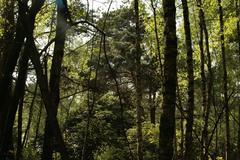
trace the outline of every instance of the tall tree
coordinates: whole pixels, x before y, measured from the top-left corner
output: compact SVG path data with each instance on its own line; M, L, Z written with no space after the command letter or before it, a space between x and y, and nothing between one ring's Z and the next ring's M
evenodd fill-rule
M200 37L200 44L199 42L201 57L201 70L202 84L203 106L203 114L204 124L202 134L202 153L201 158L206 160L207 158L208 160L208 150L209 146L208 141L208 123L209 119L210 109L212 102L212 95L213 75L211 63L211 58L209 46L209 36L206 24L205 18L205 14L203 8L202 1L200 0L198 0L199 14ZM205 35L205 44L207 56L208 75L208 79L206 79L204 67L205 63L204 49L203 38ZM207 84L207 95L206 92L206 82Z
M3 103L0 107L0 154L5 154L9 152L7 151L13 150L12 137L12 130L16 113L17 107L19 102L19 98L23 97L27 68L26 66L28 62L26 52L23 53L25 58L21 58L19 66L19 77L18 77L13 97L13 100L11 95L12 81L13 79L12 75L16 66L22 47L24 43L25 34L25 30L23 26L23 20L26 14L25 9L23 9L23 5L27 6L27 1L18 2L19 6L18 16L15 33L15 37L13 41L7 45L3 55L7 56L6 57L4 65L2 67L1 74L3 75L0 79L0 101ZM37 14L41 7L42 6L35 6L35 2L30 8L29 13L34 19Z
M163 69L162 60L160 44L160 40L158 28L157 14L156 7L154 3L154 0L151 0L151 7L153 11L154 28L155 39L156 41L157 53L160 69L160 78L162 81L163 77ZM153 92L154 86L151 81L150 83L149 90L149 94L150 110L150 117L151 123L155 124L156 105L153 103L155 103L156 93ZM162 87L162 84L160 84L160 87ZM161 80L160 83L162 82ZM152 92L154 93L151 93Z
M160 124L159 150L159 160L169 160L173 158L174 152L174 146L175 124L175 114L176 92L177 71L176 67L177 49L176 24L176 13L175 0L163 0L164 23L164 34L165 42L164 40L165 45L164 50L164 71L163 94L163 101L162 108L163 110L161 115Z
M25 86L27 77L28 67L28 62L29 58L28 57L28 53L26 52L26 48L25 48L19 60L18 69L19 70L18 75L16 82L11 100L11 101L9 104L6 120L6 125L4 131L4 135L5 137L3 141L5 147L8 146L10 150L10 146L12 146L14 133L13 133L15 117L16 117L17 109L19 113L21 111L20 107L18 110L18 106L23 108L22 103L20 106L21 100L22 102L24 97L25 91ZM20 129L22 127L19 127L19 131ZM21 117L20 114L19 117ZM20 122L20 121L21 120L17 121Z
M208 71L207 88L207 103L206 108L204 111L204 125L203 130L202 137L204 152L204 159L207 160L208 158L208 151L210 143L209 144L208 138L208 134L209 118L211 106L213 102L214 95L212 94L213 92L213 78L212 63L210 51L209 46L209 36L205 20L205 17L203 10L201 15L203 16L201 19L202 21L205 38L205 44L207 56L207 65Z
M140 28L139 9L139 2L138 0L134 0L135 18L135 24L136 40L135 44L136 50L136 111L137 117L136 122L137 120L137 159L139 160L143 160L143 144L142 127L142 118L143 110L141 104L142 97L141 80L141 50L140 43L141 39L140 34Z
M229 117L229 113L228 96L228 81L227 68L226 61L225 44L224 28L223 11L222 4L222 0L218 0L219 14L220 33L221 50L222 58L223 76L223 83L224 101L224 106L223 106L225 110L225 123L226 127L225 139L225 160L230 160L230 150L231 152L230 145L230 134Z
M239 7L240 5L240 1L238 0L236 0L236 16L238 17L237 26L237 35L238 49L239 63L240 61L240 20L239 15L240 17L240 11ZM238 160L240 160L240 124L239 122L238 124L238 135L237 150L237 154ZM239 105L238 115L239 117L238 116L238 120L240 123L240 107Z
M55 44L53 54L52 64L51 68L49 85L50 87L50 95L53 101L52 105L53 111L54 116L57 116L57 112L60 99L60 84L61 70L62 62L64 54L64 46L66 37L66 33L68 25L67 18L67 5L65 1L59 0L61 1L57 1L57 20L56 29ZM54 147L54 138L54 134L50 125L49 120L47 117L45 127L44 141L42 159L52 159L53 151L53 150L57 150Z
M185 41L187 53L187 63L188 83L188 98L187 117L186 129L185 144L185 153L184 158L190 160L196 159L194 158L193 149L193 135L192 137L193 129L193 124L194 116L193 118L194 108L194 86L193 61L193 57L192 42L190 24L189 19L189 15L188 4L187 0L182 0L183 11L184 23L185 37Z
M27 5L22 3L19 3L19 9L20 7L22 11L30 11L28 12L21 12L22 23L24 27L26 40L25 45L26 48L30 58L34 66L36 73L37 79L41 93L41 96L43 100L47 114L47 118L49 121L52 130L53 130L61 155L62 159L69 159L68 154L66 148L56 116L54 113L54 108L55 104L51 96L48 86L48 81L47 76L43 71L43 67L40 60L40 53L39 53L34 41L33 33L35 24L36 16L36 15L40 10L45 1L34 1L29 10Z
M0 73L2 73L2 70L6 61L7 56L7 52L6 51L9 43L12 43L14 39L14 26L15 28L14 19L14 9L15 1L13 0L3 0L2 2L3 8L2 15L3 21L1 25L1 26L3 30L2 36L0 40L1 44L0 45ZM1 75L2 77L2 74Z
M22 158L22 121L23 105L23 99L22 99L19 105L18 110L18 140L17 147L16 156L16 160L21 160Z
M205 61L204 46L203 42L204 34L204 13L202 7L202 1L200 0L197 1L198 4L197 4L199 8L199 14L198 12L199 20L199 24L200 32L199 30L200 36L199 40L200 56L200 60L201 66L200 64L201 74L201 84L202 100L202 104L203 116L207 107L207 101L206 86L206 82L205 67ZM201 148L202 150L202 154L201 156L203 160L204 151L204 146L205 146L204 141L204 137L202 137L202 145L203 147Z
M162 79L163 73L162 60L161 56L160 45L160 40L158 30L157 19L157 15L156 8L154 4L154 0L151 0L151 6L153 11L154 27L155 38L156 40L157 53L160 66L160 74Z

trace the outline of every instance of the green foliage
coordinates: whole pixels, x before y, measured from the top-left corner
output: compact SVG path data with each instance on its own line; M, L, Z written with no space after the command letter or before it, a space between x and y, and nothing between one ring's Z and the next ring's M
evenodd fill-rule
M136 157L136 117L135 102L136 66L136 48L135 21L133 3L127 3L118 9L111 9L108 14L104 11L87 10L88 6L77 0L68 1L71 17L74 22L81 20L90 22L106 33L105 49L101 43L101 33L89 24L81 23L69 28L64 48L65 53L61 71L60 94L60 103L57 117L72 160L81 160L84 142L85 146L84 160L94 159L99 160L118 160L129 159L130 149ZM159 124L154 125L149 122L150 103L149 92L156 95L153 103L156 107L156 121L158 123L161 111L163 78L160 73L160 67L154 27L154 19L150 1L140 1L140 8L141 58L141 72L142 106L144 110L143 136L144 144L144 160L154 160L158 158ZM222 4L224 12L224 29L228 78L230 110L232 114L230 118L231 136L231 148L235 156L237 148L237 139L236 120L239 116L237 112L239 103L239 78L240 72L236 22L240 20L236 13L235 4L231 1L223 0ZM207 28L209 32L209 44L212 63L212 68L214 76L213 91L214 104L211 104L209 125L208 127L210 136L223 106L222 62L219 35L220 31L217 0L204 0L202 8L205 14ZM34 103L32 113L29 112L36 81L35 71L29 70L24 100L23 121L23 133L26 129L30 115L31 123L23 153L24 159L40 159L42 150L46 112L44 108L40 116L40 108L44 107L39 89ZM187 58L184 33L184 25L182 15L182 5L177 1L177 12L178 58L177 62L178 68L178 80L176 120L176 156L181 160L181 144L184 139L184 135L181 130L185 130L185 112L187 108L187 94L188 80L186 66ZM202 102L199 38L199 30L198 5L189 1L190 21L194 63L195 99L193 146L196 159L200 157L202 147L201 140L202 129L204 124ZM55 38L56 22L56 5L51 1L46 1L36 18L34 33L35 43L40 52L51 39ZM212 155L216 155L218 160L223 159L225 130L225 121L222 117L217 127L218 137L214 134L209 150ZM160 42L160 59L164 59L163 53L164 49L163 26L164 28L162 5L159 0L154 0L157 14L157 29ZM46 72L49 78L54 42L41 56L41 62L44 67L44 58L47 59ZM0 17L0 62L2 62L2 41L4 30L3 24L8 22ZM209 74L207 64L206 46L204 47L205 61L205 72L208 81ZM17 136L17 117L14 127L14 146L16 146ZM4 1L0 0L0 15L3 15ZM19 67L16 67L13 77L13 87ZM15 23L19 15L17 6L15 10ZM106 55L112 68L109 68ZM54 151L58 158L60 153ZM28 68L33 69L30 62ZM116 80L119 85L117 91ZM183 110L182 114L179 109Z
M37 148L32 148L32 146L27 146L29 147L24 148L23 155L24 159L38 160L41 159L39 152L40 148L36 149Z
M81 158L81 155L86 134L87 134L87 139L85 151L85 159L93 159L93 157L100 159L104 157L106 158L110 154L116 154L118 149L120 150L119 146L124 146L125 144L121 129L122 127L121 123L122 123L120 115L120 109L118 105L118 99L113 94L113 92L108 92L99 98L94 106L94 113L90 115L92 117L89 121L89 125L88 132L86 129L88 121L88 112L82 110L82 112L77 112L71 115L69 120L64 124L65 131L65 135L69 149L71 147L72 159L77 159ZM130 116L126 113L123 115L128 117ZM129 153L123 153L124 157ZM125 126L129 125L127 121Z
M102 145L101 149L99 149L95 155L94 159L97 160L120 160L125 159L127 158L125 154L127 152L125 151L121 148L117 148L113 146L107 146L103 147Z
M144 122L142 128L143 134L143 138L144 144L143 144L145 149L144 154L144 159L148 160L152 160L157 159L158 155L157 153L158 149L158 145L159 129L159 124L154 125L149 122ZM131 144L131 148L133 148L133 151L136 155L136 128L134 125L134 127L129 129L127 133L128 135L129 143Z

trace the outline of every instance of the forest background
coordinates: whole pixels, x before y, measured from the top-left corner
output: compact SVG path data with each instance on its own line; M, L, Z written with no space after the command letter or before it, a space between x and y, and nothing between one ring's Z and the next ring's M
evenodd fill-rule
M240 0L155 0L143 1L139 0L123 1L103 0L99 1L59 0L0 0L0 151L0 160L13 160L30 159L55 160L59 159L68 160L144 160L168 160L172 159L181 160L208 160L240 160L240 66Z

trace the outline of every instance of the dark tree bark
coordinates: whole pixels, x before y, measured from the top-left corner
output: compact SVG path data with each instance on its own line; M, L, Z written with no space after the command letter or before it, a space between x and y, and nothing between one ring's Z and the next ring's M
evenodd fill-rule
M18 76L11 101L9 104L9 108L7 113L6 124L4 132L4 141L3 139L4 146L8 146L10 147L13 143L13 131L14 123L18 107L19 106L20 108L20 103L21 101L24 97L25 89L25 85L27 76L28 66L28 59L27 52L24 51L19 61L19 71Z
M206 86L206 82L205 67L205 61L204 46L203 42L204 34L204 13L202 9L202 2L203 1L199 0L196 2L198 3L199 11L199 16L200 36L199 42L200 54L200 60L201 66L200 64L201 72L201 87L202 97L202 101L203 117L205 116L205 112L207 107L207 101ZM201 159L204 159L204 155L205 143L205 136L204 138L202 133L202 144Z
M6 130L7 124L6 126L7 120L8 112L11 100L12 80L12 74L14 70L17 63L17 59L18 59L21 48L23 44L24 37L23 28L20 21L20 17L18 17L16 29L16 33L13 42L11 37L10 39L8 35L5 40L10 41L2 48L4 49L2 54L1 61L3 61L1 65L0 74L0 103L1 101L0 108L0 156L8 151L13 149L13 145L11 144L3 144L6 139ZM11 33L5 33L14 35L11 30ZM10 24L13 25L15 24Z
M161 81L163 78L163 68L161 52L160 45L160 40L158 30L157 18L156 5L155 7L154 2L155 1L151 0L151 7L153 11L154 26L154 30L156 42L157 52L158 59L159 61L160 71ZM151 92L149 96L149 100L151 101L150 104L150 119L151 123L155 124L156 111L156 107L155 103L156 93L153 93L153 87L151 83L150 85L149 92ZM159 86L162 87L162 84ZM152 96L154 97L150 97L150 95Z
M53 130L56 140L58 144L59 150L61 154L62 159L67 160L68 158L69 160L67 151L59 126L58 121L54 113L54 102L50 95L51 95L48 86L48 81L47 76L48 75L44 74L42 65L40 61L40 55L34 41L33 34L33 32L35 20L36 15L41 8L42 4L43 5L44 1L34 1L31 8L29 9L29 13L22 17L24 19L22 19L26 33L26 44L25 46L28 50L29 56L33 64L36 71L37 79L41 93L42 98L45 105L45 107L47 114L47 118L49 121L52 130ZM21 3L20 6L23 10L27 10L26 8L27 6Z
M240 7L240 1L238 0L236 0L236 16L238 17L237 26L237 34L238 50L239 62L240 64L240 17L239 19L240 14L240 10L239 5ZM238 116L239 116L238 119L238 135L237 150L237 154L238 160L240 160L240 107L239 105Z
M165 23L164 28L165 47L164 50L164 72L163 95L163 102L162 107L163 111L161 115L160 124L160 128L159 147L160 151L159 152L159 160L172 160L174 153L174 146L175 124L175 114L176 92L177 71L176 67L177 49L176 24L176 13L175 0L163 0L164 22Z
M202 139L204 147L204 160L208 160L208 154L209 144L210 146L208 139L208 133L209 119L210 111L213 100L213 76L212 67L211 62L212 64L211 57L209 46L209 38L208 31L206 26L204 13L202 13L203 27L205 38L205 43L207 55L207 62L208 72L207 89L207 102L206 109L204 115L204 124L202 136L204 138Z
M8 41L5 47L3 55L4 55L2 60L5 61L1 64L0 79L0 99L1 103L0 108L0 156L4 158L8 153L8 152L13 150L12 131L12 124L11 126L12 120L10 120L15 118L16 112L12 112L15 110L12 110L10 106L12 106L12 100L15 101L15 96L13 100L12 97L12 93L11 95L12 85L12 75L16 65L23 44L24 38L24 31L21 23L22 15L19 15L17 21L16 30L13 31L11 31L12 36L16 35L13 41ZM14 5L14 2L8 1L10 2L6 2L6 3ZM19 13L23 13L23 10L19 9ZM13 10L15 6L8 6L8 7L12 7ZM9 24L11 26L15 24ZM15 34L14 35L14 31L17 33ZM11 10L11 8L7 9ZM11 38L7 39L10 40ZM7 36L8 37L11 35Z
M163 69L161 56L160 45L160 41L158 33L157 19L156 6L155 8L153 0L151 0L151 6L153 10L154 25L154 29L156 41L157 53L159 61L160 67L160 73L162 79L163 77Z
M156 94L157 93L153 92L152 87L151 85L149 88L149 99L150 113L150 122L153 124L157 123L156 122L156 117L155 119L156 115L156 105L155 104Z
M7 46L5 47L3 55L4 55L3 61L4 61L1 67L0 80L0 99L1 103L0 108L0 113L2 113L2 111L6 105L8 98L7 97L9 96L12 84L12 74L14 70L18 60L21 49L23 44L24 38L24 34L23 27L21 23L22 16L21 18L20 14L17 21L15 38L14 38L13 42L9 42ZM19 12L23 12L23 11L19 9ZM8 33L13 35L15 35L12 33ZM0 123L2 122L1 120Z
M58 122L58 121L54 113L54 111L52 107L54 103L50 96L50 93L48 88L47 77L43 72L42 66L40 62L40 56L36 47L32 36L29 36L27 40L27 41L29 48L30 58L33 64L37 74L37 78L39 86L41 93L42 98L44 103L47 114L47 119L49 122L55 137L58 145L61 156L63 160L68 160L68 154L62 135Z
M177 80L177 100L180 112L180 120L181 118L180 123L181 138L180 147L180 154L179 152L180 159L184 159L184 141L185 143L184 138L184 119L185 121L184 109L182 105L182 102L181 97L179 91L180 93L179 84L178 86L179 82Z
M228 96L228 78L227 71L226 60L225 45L224 28L223 14L222 1L220 0L218 0L219 14L220 32L221 49L223 70L223 85L224 99L225 117L225 122L226 128L225 128L226 133L225 138L225 160L230 160L231 155L230 142L230 134L229 117L229 113Z
M202 133L202 146L203 144L201 159L207 160L208 158L208 150L209 146L208 141L208 125L210 110L210 108L212 104L212 99L213 93L212 95L213 75L211 63L211 57L209 47L209 37L207 28L205 20L205 15L202 6L202 1L200 0L198 0L199 13L199 17L200 23L199 21L200 29L200 44L201 56L202 62L201 60L202 84L203 104L203 111L204 125ZM203 33L205 36L205 44L207 56L208 76L208 80L206 80L204 68L205 60L204 56L203 37ZM207 95L206 92L206 81L207 83Z
M193 118L194 110L194 88L193 61L193 54L192 45L191 32L189 18L188 4L187 0L182 0L183 12L184 23L185 37L185 41L187 53L187 64L188 84L188 96L187 113L187 117L186 122L187 120L186 126L185 145L185 156L184 154L185 159L190 160L196 159L194 158L193 141L193 126L194 116Z
M52 107L54 111L54 115L57 116L57 112L60 98L60 88L61 67L64 54L64 46L66 37L67 25L67 18L66 7L68 6L60 6L62 5L57 3L57 24L56 29L55 44L54 48L53 57L50 75L50 80L49 84L50 88L50 95L53 101L53 105ZM42 159L48 159L48 160L52 159L53 153L53 151L57 149L56 146L57 145L54 141L54 135L50 125L47 118L45 128L44 141Z
M33 109L35 102L35 98L36 100L38 87L36 84L35 87L32 100L30 105L29 107L29 111L27 124L25 132L23 138L22 146L24 146L28 143L27 142L29 136L29 133L31 126L32 121Z
M143 110L141 104L142 97L141 80L141 50L140 43L141 39L140 34L140 28L139 9L139 4L138 0L134 0L135 19L136 40L135 44L136 50L136 88L136 111L137 117L136 121L137 125L137 159L139 160L143 160L143 145L142 128L142 122Z
M19 103L18 112L18 136L17 149L16 156L16 160L21 160L22 158L22 122L23 106L23 97L20 101L22 102Z
M37 142L39 135L38 136L39 132L39 128L41 121L43 107L43 103L42 100L39 108L39 112L37 121L36 125L35 129L36 127L35 136L33 142L33 146L36 147Z
M6 51L8 47L9 43L12 43L14 39L14 35L15 31L14 26L15 26L14 17L14 7L15 1L13 0L5 0L1 3L3 3L3 11L2 16L1 14L3 20L3 24L1 26L3 29L3 35L0 40L0 73L2 73L3 66L5 65L6 60L7 56L7 52ZM2 75L3 74L0 74L0 78Z

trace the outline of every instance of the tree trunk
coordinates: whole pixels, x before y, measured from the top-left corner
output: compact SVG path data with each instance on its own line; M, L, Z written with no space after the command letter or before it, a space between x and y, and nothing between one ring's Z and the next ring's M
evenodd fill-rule
M149 99L150 113L150 122L153 124L157 123L156 122L156 117L155 119L156 115L156 104L155 106L156 93L151 93L153 92L150 85L149 92Z
M45 107L47 114L47 118L49 121L52 130L58 143L58 145L61 155L62 159L65 160L69 159L68 156L67 150L59 127L58 121L55 114L54 115L54 110L53 106L55 106L53 100L50 95L51 95L48 86L48 81L47 76L48 75L44 74L42 65L40 61L40 55L34 41L33 34L34 25L35 21L35 17L38 12L41 8L42 4L43 5L44 1L34 1L34 2L29 10L31 12L23 17L23 21L24 27L26 31L26 47L28 50L29 56L33 64L36 71L37 79L41 93L42 98L45 105ZM26 8L27 7L20 3L20 7L26 9Z
M231 152L230 145L230 133L229 118L229 114L228 97L228 86L227 71L226 60L225 45L224 28L223 14L222 3L221 5L222 1L220 0L218 0L219 14L220 32L221 49L222 55L223 74L223 85L224 99L225 117L225 129L226 133L225 140L225 160L230 160L231 155L230 150Z
M179 84L178 80L177 82L177 99L180 112L180 119L181 117L180 124L181 137L180 146L180 153L179 155L181 160L185 159L184 158L184 119L185 121L184 109L182 105L182 101L180 95L179 91L180 93L180 91L178 83Z
M36 125L35 129L36 127L35 136L33 142L33 146L36 147L37 142L38 138L39 134L38 136L39 132L39 128L41 121L43 107L43 103L42 100L39 108L39 112L37 121Z
M17 21L16 32L15 37L13 41L11 41L11 38L7 38L9 41L4 48L1 59L2 62L0 72L0 103L1 101L0 108L0 156L9 150L9 145L4 144L5 139L6 141L6 136L4 132L6 131L8 126L7 125L8 114L9 108L11 101L12 79L12 75L14 71L21 48L23 44L24 38L24 33L23 28L21 22L21 16L19 16ZM10 148L13 149L13 145L11 144ZM14 35L11 30L11 33L8 33ZM10 24L13 25L15 24Z
M42 66L40 62L40 57L37 49L34 42L32 35L30 36L29 36L26 43L30 43L28 44L29 48L30 58L32 62L34 65L35 70L36 70L38 82L41 93L42 99L44 103L47 114L47 119L48 119L53 132L59 145L59 149L61 154L62 159L66 160L69 159L68 156L67 150L62 136L61 131L59 127L58 121L54 113L54 111L52 107L53 106L53 102L50 96L50 93L48 88L47 77L43 72Z
M165 46L164 51L164 72L163 95L163 102L162 107L163 111L161 115L160 124L160 128L159 147L160 151L159 152L159 160L171 160L174 155L174 146L175 124L175 114L176 92L177 70L176 68L177 50L176 24L176 13L175 0L163 0L164 22L165 22L164 29Z
M16 156L16 160L21 160L22 158L22 120L23 104L23 99L22 97L20 104L19 102L18 115L18 136L17 149Z
M143 160L143 146L142 127L142 122L143 110L141 104L142 97L141 80L141 50L140 43L141 39L140 34L140 28L139 9L139 4L138 0L134 0L135 17L136 41L136 63L136 108L137 120L136 118L137 126L137 159L139 160Z
M186 126L185 145L185 156L184 154L185 159L190 160L196 159L194 157L193 142L193 138L192 134L193 130L193 124L194 116L193 118L194 110L194 88L193 61L193 52L192 47L191 32L189 18L188 4L187 0L182 0L183 12L184 21L185 37L185 41L187 53L187 64L188 84L188 98L187 113Z
M14 7L15 1L13 0L5 0L1 3L3 3L3 14L2 12L3 25L1 26L3 29L3 35L0 40L0 73L2 73L2 70L5 65L6 59L8 55L7 54L7 50L9 43L12 43L14 39L14 32L15 34L14 25L15 27L14 20ZM3 74L0 74L0 78L2 75Z
M11 101L11 103L9 103L9 108L7 113L6 124L4 132L4 146L11 146L13 141L13 131L14 123L18 107L19 105L20 107L20 101L24 98L25 90L25 85L27 76L28 66L28 59L27 52L24 51L19 61L19 71L18 76L13 94Z
M156 41L157 53L159 61L160 67L160 75L162 79L163 77L163 69L161 55L160 46L160 42L158 32L157 19L156 6L155 8L153 0L151 0L151 6L153 10L154 25L154 29Z
M56 29L55 44L54 48L53 57L50 75L50 80L49 84L50 88L50 95L53 101L53 105L52 107L54 111L54 115L57 116L58 104L59 106L60 93L59 88L61 73L61 67L64 54L64 45L66 37L67 26L67 22L66 7L68 6L64 6L64 7L57 3L57 24ZM56 142L54 142L54 136L51 126L50 128L50 124L47 118L45 128L44 141L42 159L52 159L53 154L53 150L57 150L56 146L57 146Z
M208 150L209 146L208 141L208 123L210 111L210 108L212 103L212 99L213 93L212 95L213 76L211 64L211 57L209 47L209 38L206 24L205 19L205 15L202 6L202 1L200 0L198 0L199 12L199 17L200 23L199 21L200 29L200 36L201 40L200 44L201 56L203 56L201 59L203 59L201 63L202 69L201 68L202 76L202 81L203 99L203 108L204 108L203 112L204 124L202 134L202 143L203 147L202 151L202 155L201 159L206 160L208 159ZM205 43L207 55L207 62L208 70L209 74L207 82L207 96L206 93L206 80L204 70L204 66L205 62L204 57L203 42L203 32L205 36Z
M200 35L199 44L200 52L201 74L201 83L202 101L203 117L204 119L207 107L207 102L206 87L206 83L205 66L204 68L205 63L204 46L203 42L204 34L204 13L202 9L202 1L200 0L198 0L199 13L199 17ZM204 139L205 141L205 137L203 137L204 133L203 131L202 136L202 144L201 159L203 160L204 158L205 149L206 145Z
M34 105L37 94L38 87L37 84L35 86L34 93L29 109L28 119L26 129L24 135L22 144L23 146L27 144L29 132L31 127L32 120L33 110Z
M26 37L25 27L22 26L27 23L26 16L30 16L33 20L33 24L31 28L29 28L33 30L34 26L35 17L38 12L40 9L44 1L42 1L39 3L37 2L32 4L32 6L29 10L29 12L27 15L26 11L26 3L19 3L19 11L16 29L16 33L15 38L13 43L11 43L7 46L6 53L7 56L6 61L2 69L2 73L1 74L5 76L0 76L0 100L2 104L1 106L0 104L0 155L6 153L9 149L7 148L10 143L6 143L4 142L9 141L13 138L5 138L10 136L10 135L7 131L12 128L9 124L12 122L9 119L15 118L15 114L11 111L11 108L9 109L11 99L10 93L12 85L12 75L14 71L20 52L24 42L24 38ZM26 86L24 85L23 85L19 87ZM6 135L4 133L5 131ZM8 115L11 114L10 116Z
M205 17L203 12L203 19L202 17L203 23L203 27L205 38L205 43L207 55L207 60L208 72L207 89L207 103L204 117L204 121L203 136L203 142L204 146L207 146L204 149L204 160L208 160L208 150L210 145L208 139L208 134L209 118L211 107L213 100L213 80L213 75L211 63L212 63L211 58L211 56L209 46L209 37L205 21Z
M240 13L240 8L239 10L240 1L238 0L236 0L236 16L238 17L237 26L237 37L238 45L238 49L239 63L240 61L240 17L239 19ZM237 154L238 160L240 160L240 107L239 105L238 116L238 135L237 150Z

